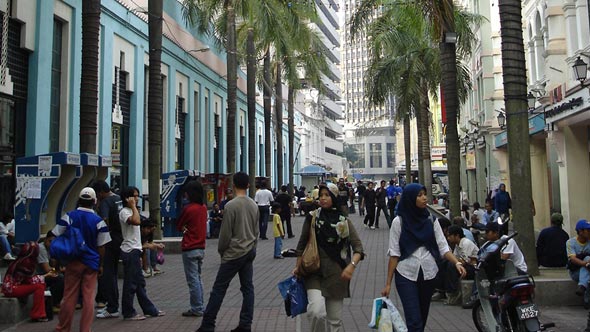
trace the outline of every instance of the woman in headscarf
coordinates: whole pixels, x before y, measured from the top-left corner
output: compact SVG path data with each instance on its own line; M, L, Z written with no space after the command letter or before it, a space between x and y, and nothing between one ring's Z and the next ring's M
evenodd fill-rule
M309 303L307 309L308 316L311 324L311 331L328 331L332 332L343 331L342 315L343 299L350 297L349 284L353 274L359 263L364 257L363 247L359 237L351 221L343 215L343 211L337 207L339 188L335 185L331 183L319 187L319 202L320 208L311 212L306 218L297 247L297 264L292 273L299 277L304 275L300 265L302 260L301 256L308 242L310 231L315 232L321 266L317 272L305 275L304 280ZM311 229L312 219L315 219L315 228Z
M511 199L510 194L506 191L506 187L504 183L501 183L498 188L498 190L494 198L494 208L501 216L510 214L511 204Z
M57 277L55 271L51 271L44 275L34 275L36 268L39 251L38 243L31 241L23 245L16 260L9 265L2 283L2 293L7 297L21 298L33 294L33 305L29 314L32 322L45 322L49 320L46 316L44 295L45 289L45 285L44 278L48 276Z
M390 295L392 278L395 272L396 288L403 305L406 322L409 332L420 332L424 331L428 315L431 298L434 292L435 280L438 270L436 260L443 257L452 263L461 277L466 275L465 269L449 249L448 245L438 220L433 222L427 209L427 199L426 188L420 184L414 183L407 185L404 189L398 206L397 217L393 220L390 232L388 256L389 256L388 273L385 286L382 291L382 295L386 297Z

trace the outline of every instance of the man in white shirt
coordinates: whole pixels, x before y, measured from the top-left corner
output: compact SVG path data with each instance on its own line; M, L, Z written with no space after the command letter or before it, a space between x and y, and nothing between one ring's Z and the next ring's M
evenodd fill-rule
M501 258L504 260L508 260L512 261L520 275L527 275L527 265L525 261L524 256L522 252L514 240L510 239L507 244L505 248L501 251ZM500 237L500 232L501 226L496 222L489 222L486 226L486 238L489 242L498 240ZM482 248L486 246L487 242L482 246Z
M270 207L274 201L274 199L271 191L267 189L266 181L262 181L260 187L256 193L254 199L259 209L259 223L260 235L259 235L262 240L266 240L268 239L266 235L270 213Z

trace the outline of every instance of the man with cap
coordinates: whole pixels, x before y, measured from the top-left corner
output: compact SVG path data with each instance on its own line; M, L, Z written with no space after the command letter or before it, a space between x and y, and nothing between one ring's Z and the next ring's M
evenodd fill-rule
M106 222L94 212L93 208L97 200L94 189L87 187L82 189L79 195L78 208L65 214L51 232L57 236L63 234L68 227L79 228L86 244L86 249L79 258L70 262L66 266L67 272L64 279L64 292L59 315L59 322L55 329L59 332L71 330L75 306L81 290L83 300L83 304L80 322L80 331L90 331L94 316L94 297L96 290L97 278L102 269L102 261L104 254L104 245L112 240L111 239Z
M540 266L551 267L562 267L566 266L567 260L566 247L565 245L569 238L569 235L562 229L563 217L560 213L553 213L551 216L551 226L542 230L538 236L536 249L537 259Z
M578 283L578 287L575 293L579 296L584 296L588 291L588 283L590 279L590 221L582 219L577 222L576 227L577 236L568 240L566 244L566 249L568 260L567 264L571 279ZM586 294L585 299L585 305L588 306L588 294Z
M501 252L501 258L504 260L508 260L512 261L517 270L518 274L523 275L527 275L527 266L522 252L514 240L515 239L510 239L507 244ZM482 247L482 248L487 246L489 242L497 241L500 237L500 233L501 227L497 222L490 222L486 224L486 229L485 234L487 241ZM501 237L506 237L505 235Z

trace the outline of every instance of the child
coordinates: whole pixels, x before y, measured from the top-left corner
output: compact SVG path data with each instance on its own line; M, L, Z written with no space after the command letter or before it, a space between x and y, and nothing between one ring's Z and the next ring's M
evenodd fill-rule
M280 215L282 209L280 203L275 203L272 205L273 219L273 229L275 241L274 250L274 259L284 259L281 253L282 247L282 238L284 238L284 232Z

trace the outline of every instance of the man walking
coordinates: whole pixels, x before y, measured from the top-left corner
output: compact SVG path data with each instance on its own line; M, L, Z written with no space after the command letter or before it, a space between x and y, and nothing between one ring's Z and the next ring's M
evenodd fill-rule
M78 259L72 261L67 264L64 282L64 292L59 315L59 322L55 329L58 332L70 332L75 308L80 292L82 292L83 306L80 321L80 332L90 332L94 313L94 299L98 274L101 269L100 264L104 255L104 245L111 241L107 225L103 219L92 210L97 200L94 189L87 187L82 189L79 195L78 208L65 214L51 232L57 236L63 234L69 226L78 228L84 239L87 248Z
M373 182L369 182L368 187L363 196L363 205L366 209L366 215L364 219L364 223L365 227L369 227L374 230L375 207L376 199L376 193L373 189Z
M258 206L259 214L259 228L260 238L264 240L268 239L266 235L270 213L270 207L274 200L273 196L271 191L267 189L266 181L262 181L261 185L255 195L255 202Z
M226 205L223 218L218 245L218 251L221 257L221 262L200 327L196 332L209 332L215 330L216 317L220 309L229 284L236 274L239 274L240 288L243 298L238 327L231 332L250 332L253 319L254 300L253 271L253 262L255 258L258 233L259 208L254 201L247 196L247 192L249 185L249 175L243 172L236 172L233 177L233 182L235 198Z
M98 312L96 318L114 318L119 317L119 300L118 275L118 265L121 251L120 247L123 240L118 214L122 207L122 202L120 196L112 192L109 185L103 180L98 180L93 184L93 188L97 194L98 202L98 214L108 225L111 241L105 245L105 253L103 261L103 273L98 279L97 303L106 302L106 307Z
M363 199L366 188L362 181L360 179L357 183L356 192L358 195L359 214L360 216L364 216L365 214L364 208L365 210L365 208L363 204Z
M379 218L382 210L388 224L389 226L391 222L386 203L387 194L385 186L386 181L381 179L380 186L376 191L376 203L377 205L375 221L375 228L379 228Z

